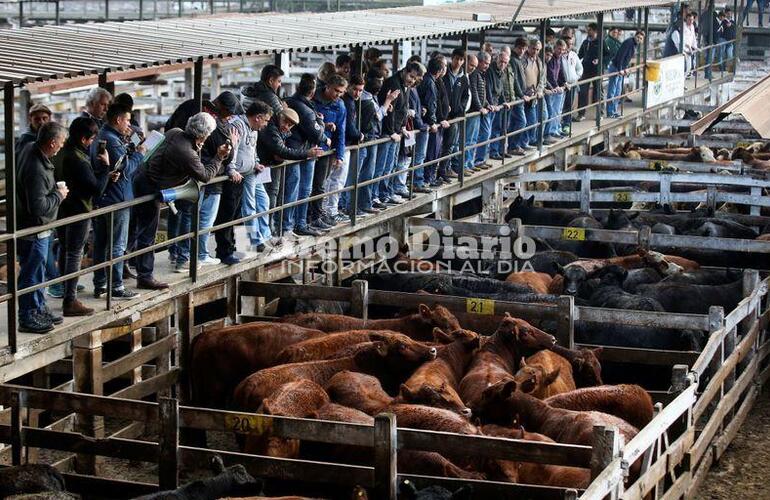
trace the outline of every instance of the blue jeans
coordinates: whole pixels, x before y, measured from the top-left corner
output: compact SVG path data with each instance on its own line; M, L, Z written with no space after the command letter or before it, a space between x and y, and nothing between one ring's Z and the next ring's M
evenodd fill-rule
M428 144L426 156L426 161L429 162L437 159L441 156L442 146L444 134L442 129L440 129L434 133L429 133ZM438 163L433 163L425 168L424 166L423 175L423 179L426 184L430 184L435 181L437 177Z
M18 239L17 246L20 268L17 282L19 290L42 283L46 278L46 268L52 237L48 236L40 239ZM32 292L26 293L18 297L19 317L19 322L28 322L34 313L42 310L46 304L45 298L42 288Z
M733 59L734 49L734 42L724 45L719 46L719 63L721 71L725 71L727 62ZM723 38L719 38L717 43L724 43L728 41Z
M510 132L521 130L527 126L527 120L524 107L524 104L516 104L510 111L510 126L509 130ZM509 148L523 148L529 145L529 133L527 131L509 137Z
M362 152L365 148L357 150L358 152L349 151L349 160L347 176L345 182L344 187L348 188L354 186L357 176L360 180L360 171L362 163L362 155L364 159L367 154ZM351 209L352 191L345 191L340 194L338 208L348 213L352 213Z
M525 106L525 115L527 128L528 127L539 124L538 116L539 106L538 101L530 101L530 104ZM539 127L536 126L523 133L529 145L534 145L538 143L539 131Z
M241 206L241 216L253 215L260 212L269 210L270 206L268 194L263 183L256 183L256 174L250 174L244 178L244 189ZM272 236L269 225L269 215L264 215L246 222L245 223L251 245L257 245L267 242ZM295 197L290 201L296 201L298 181L297 171L300 166L296 164L286 168L285 179L286 186L292 187L293 193L285 193L287 203L291 196ZM294 226L292 208L291 221L288 213L284 213L283 226L284 232L293 230ZM280 175L279 171L274 170L271 175ZM277 217L279 212L274 212Z
M492 131L492 124L496 113L491 112L480 117L480 122L478 138L478 142L483 142L490 139ZM488 144L480 146L476 148L475 163L477 165L485 162L486 161L489 148Z
M378 145L376 162L376 166L374 174L374 178L389 174L395 167L398 155L399 143L389 141ZM383 202L389 199L391 195L390 184L391 178L381 180L373 185L372 196Z
M213 227L215 221L218 213L219 204L221 193L204 193L200 202L199 217L199 226L200 230L207 229ZM211 234L211 233L200 234L198 240L198 254L199 260L204 259L209 256L207 248L208 239Z
M370 180L373 178L376 165L378 147L374 145L359 150L359 163L360 167L359 178L359 184ZM357 202L359 210L368 209L372 208L372 184L359 188ZM348 209L351 211L349 205Z
M127 246L130 217L130 209L124 209L113 212L113 242L111 252L111 259L123 256ZM106 254L109 243L108 226L108 214L93 218L93 236L94 240L93 259L94 264L99 264L107 261ZM119 290L123 288L123 261L113 264L112 283L112 290ZM103 268L95 271L93 280L94 288L105 288L107 280L107 271Z
M253 245L263 244L272 238L272 235L269 222L269 215L262 215L249 222L253 223L247 227L250 243ZM250 191L250 194L253 194L253 212L248 213L254 214L270 210L270 202L268 194L263 183L253 183L253 187Z
M548 108L548 113L549 117L553 117L547 122L544 133L546 137L549 136L555 136L560 135L561 127L561 118L558 117L562 113L565 97L564 93L556 93L545 96Z
M508 110L503 109L502 111L496 112L492 123L491 138L499 138L508 132L507 127L505 122L507 122L510 116ZM504 148L503 149L504 140L499 140L489 145L489 150L490 156L502 156Z
M287 191L284 192L284 199L286 204L308 198L312 190L313 179L315 160L305 160L305 161L286 167L285 180ZM284 210L283 227L283 232L286 233L295 229L305 229L307 226L307 213L308 205L305 203Z
M738 25L743 25L747 21L749 12L755 2L755 0L747 0L745 8L741 16L741 19ZM766 0L758 0L756 1L759 15L758 19L759 27L763 27L763 21L764 9Z
M414 167L425 162L428 146L429 132L425 130L419 132L416 139L416 143L414 147ZM424 186L424 168L418 168L413 171L414 185L416 187L420 187Z
M615 98L621 95L624 82L624 76L620 75L614 75L609 78L607 93L607 110L608 118L619 114L618 111L620 99L615 99L610 101L610 99ZM614 73L618 71L614 64L610 63L608 70L609 73Z
M466 138L465 145L466 149L464 161L464 169L471 169L474 165L473 160L476 151L474 147L478 140L481 119L480 115L467 117L465 124L466 128Z
M168 240L176 237L176 236L190 232L191 226L191 213L194 206L192 202L185 200L179 200L174 203L179 213L173 215L169 209L167 233ZM177 261L183 263L189 261L190 245L190 240L188 239L169 245L169 254Z

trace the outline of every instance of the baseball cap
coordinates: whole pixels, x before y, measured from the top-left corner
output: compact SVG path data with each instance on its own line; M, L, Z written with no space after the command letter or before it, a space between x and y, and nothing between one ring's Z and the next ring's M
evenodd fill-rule
M52 115L52 111L46 106L42 104L34 104L29 110L29 114L31 115L38 112L44 112L50 115Z

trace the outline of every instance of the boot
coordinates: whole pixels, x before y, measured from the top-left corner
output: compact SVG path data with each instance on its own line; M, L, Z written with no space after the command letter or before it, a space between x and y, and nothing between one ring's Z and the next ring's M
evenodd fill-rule
M94 313L94 309L88 307L78 300L76 299L70 301L65 301L63 304L63 315L66 317L85 316L89 316Z

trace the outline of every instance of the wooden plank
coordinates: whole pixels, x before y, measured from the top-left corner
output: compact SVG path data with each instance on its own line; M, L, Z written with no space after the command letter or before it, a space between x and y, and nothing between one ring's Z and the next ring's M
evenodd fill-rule
M579 306L577 320L602 323L610 323L676 329L687 329L708 330L708 317L704 315L690 314L658 313L660 312L613 309Z
M600 346L592 344L575 344L579 348L595 348L602 347L602 352L601 357L602 361L656 365L672 366L676 364L685 364L689 366L697 359L699 352L695 351L681 351L652 349L630 348L611 346Z
M294 298L340 301L346 302L350 300L350 289L343 287L298 285L279 283L267 283L242 280L239 286L241 296L269 297Z
M420 231L436 231L442 236L454 237L463 236L482 237L480 236L499 237L503 236L506 237L510 235L510 227L506 224L481 223L477 222L462 222L454 220L444 220L430 219L419 217L409 217L406 222L410 234Z
M161 374L119 391L112 395L113 398L122 398L132 400L138 400L148 396L162 391L176 384L180 374L180 368L174 368L166 372Z
M713 448L709 447L703 457L701 462L695 467L693 466L693 462L690 462L693 467L693 471L691 477L691 481L688 486L685 498L688 499L696 498L696 493L707 476L710 469L714 461L714 452Z
M160 305L133 315L123 321L124 324L114 327L109 327L101 329L101 337L102 343L106 343L128 334L143 327L150 325L174 314L173 301L168 301Z
M154 359L165 353L173 351L177 340L172 336L168 336L148 346L144 347L140 350L127 355L113 362L107 364L102 367L102 378L104 382L109 381Z
M159 456L158 469L159 485L162 490L173 490L179 487L179 411L178 400L169 398L161 398L159 401L159 418L160 422L159 437Z
M372 441L375 470L375 483L373 489L376 497L385 500L397 500L398 494L397 471L397 439L396 416L391 413L383 413L375 417L373 437Z
M144 495L153 493L158 491L158 486L153 484L133 481L126 481L114 479L101 478L70 473L63 473L65 480L68 492L79 494L84 496L94 496L107 498L124 499L129 499Z
M721 435L714 441L715 458L718 460L736 436L740 428L745 421L759 394L759 388L755 385L750 388L730 423L725 428Z
M399 480L407 480L412 482L420 488L426 488L433 485L442 486L454 492L465 485L471 485L473 493L473 498L486 498L498 500L519 500L523 499L546 500L564 500L566 492L564 488L517 483L513 483L485 480L460 479L408 474L398 474Z
M660 479L665 478L668 472L680 463L685 453L690 447L694 440L694 427L691 427L689 430L668 447L664 453L660 455L647 471L643 474L631 485L625 490L623 496L624 500L633 499L643 499L658 483Z
M588 446L549 443L482 436L474 436L435 431L404 429L399 429L398 434L399 449L415 449L433 451L449 456L483 456L489 458L589 468L591 464L592 447Z
M199 289L193 291L193 299L196 306L216 301L227 297L227 291L226 282L221 282Z
M293 481L307 481L310 477L314 482L337 484L352 486L359 485L366 488L371 488L374 483L374 469L370 467L329 463L251 455L241 453L180 446L180 461L187 467L195 467L206 468L210 467L211 460L216 456L220 456L226 465L241 464L255 477L274 478Z
M680 477L670 486L666 492L661 498L661 500L679 500L685 493L692 480L691 471L684 471Z
M181 406L180 411L180 426L190 428L207 430L269 433L270 435L287 438L304 439L328 443L354 445L368 447L372 445L373 426L360 424L324 421L309 419L286 417Z
M52 363L72 355L71 343L63 343L36 353L20 356L16 355L10 363L0 366L0 383L5 383L10 380L13 380L33 371L44 367Z

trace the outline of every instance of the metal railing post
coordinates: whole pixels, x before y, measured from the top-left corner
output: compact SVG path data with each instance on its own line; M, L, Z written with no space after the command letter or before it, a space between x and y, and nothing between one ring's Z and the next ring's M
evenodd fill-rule
M109 0L105 0L105 20L108 21L109 19Z
M202 88L203 66L203 61L202 57L195 60L193 71L193 97L196 103L196 107L200 112L202 109Z
M709 27L708 38L709 52L707 57L708 69L708 79L711 83L713 79L713 75L712 73L714 61L715 50L713 46L714 44L714 32L715 12L715 4L713 0L709 0L708 4L709 14L709 18L711 21L711 26ZM722 50L721 45L719 50Z
M190 243L190 253L189 257L190 269L190 278L193 283L197 281L198 256L200 251L199 245L200 225L200 209L202 197L200 194L196 198L193 205L190 216L191 218L191 227L193 230L193 237Z
M114 212L110 211L107 217L108 245L107 250L109 257L109 262L110 264L107 269L106 296L106 307L108 311L111 307L112 300L113 280L113 261L114 257L112 251L114 243Z
M603 51L604 47L605 30L604 27L604 17L603 13L597 13L598 37L599 43L598 66L598 79L596 80L597 90L595 93L597 95L595 123L596 129L600 128L603 109L605 108L603 86L605 64Z
M466 150L467 128L467 114L464 110L463 112L461 133L460 136L460 160L459 183L463 187L465 179L465 160Z
M55 23L57 26L60 25L60 0L56 0L55 5Z
M349 169L351 165L355 165L353 184L353 190L349 193L350 199L350 208L349 213L351 224L351 226L355 226L357 220L358 208L357 210L358 196L358 189L360 169L359 161L360 155L360 150L358 148L351 151Z
M139 0L139 20L141 21L143 20L143 16L144 4L143 0Z
M12 82L6 82L4 86L4 132L5 146L4 150L5 170L5 193L16 193L15 175L14 126L14 104L15 90ZM6 243L7 283L8 293L12 296L7 302L8 344L12 353L17 353L17 322L18 318L17 297L18 286L16 268L15 264L17 255L17 238L13 236ZM14 235L16 229L16 196L6 196L5 202L6 208L6 233Z
M24 10L23 7L23 0L20 0L19 3L19 27L21 28L23 25Z
M645 39L644 44L642 48L642 61L646 72L648 55L649 37L649 7L644 7L644 25L643 29L645 34ZM645 75L643 82L643 86L642 101L643 110L646 110L647 106L647 94L648 82Z
M545 96L538 99L539 110L538 119L538 152L542 154L545 128L544 114L546 116L545 105L546 107ZM546 32L548 25L547 19L540 22L540 40L542 49L540 54L543 67L543 71L546 71L545 53L546 41Z
M278 191L277 196L280 200L281 208L278 215L279 219L278 223L276 226L278 233L279 238L283 236L283 225L285 209L283 206L286 202L285 201L285 173L286 165L280 165L280 182Z

